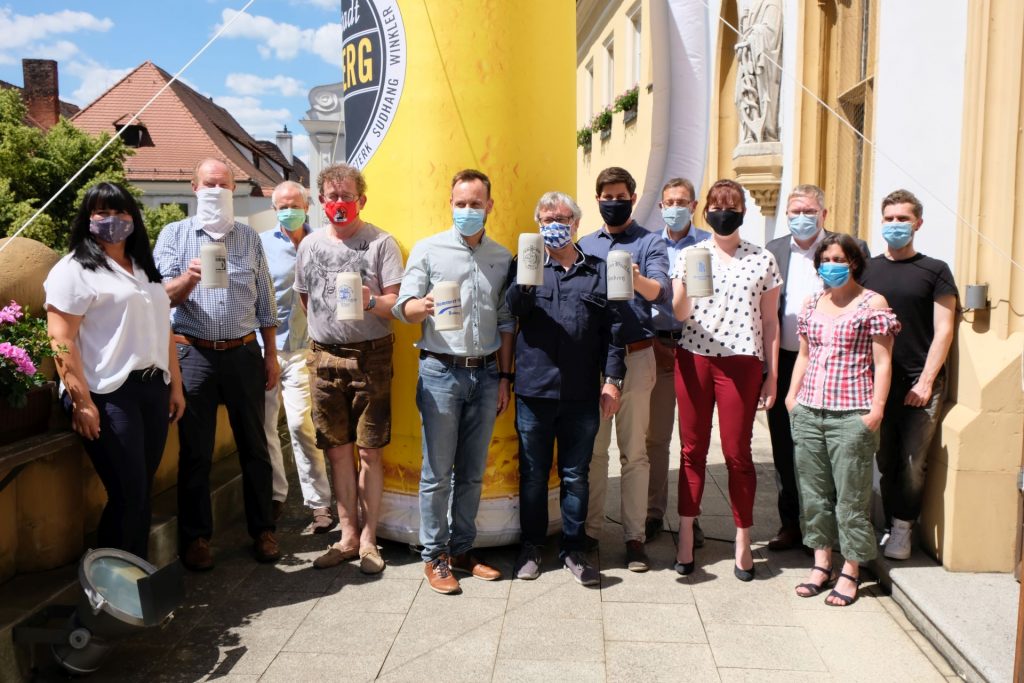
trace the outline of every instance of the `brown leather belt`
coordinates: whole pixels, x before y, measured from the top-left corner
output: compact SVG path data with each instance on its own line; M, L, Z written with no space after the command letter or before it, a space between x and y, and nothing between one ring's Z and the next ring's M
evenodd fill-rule
M672 341L677 341L681 339L682 335L682 331L674 331L658 330L657 333L657 337L660 339Z
M394 335L390 334L381 338L359 342L354 342L342 344L326 344L320 343L314 340L310 340L311 349L315 351L325 351L337 355L343 355L347 352L356 351L364 351L373 350L393 345L394 341Z
M647 339L627 344L625 348L627 354L637 352L652 347L654 342L653 338L649 338Z
M234 349L256 340L257 336L254 331L242 337L234 339L212 341L186 335L174 334L175 342L194 346L211 350L222 351Z
M485 366L490 361L496 358L496 352L486 356L466 357L421 350L419 356L421 360L430 357L437 359L446 364L464 368L476 368Z

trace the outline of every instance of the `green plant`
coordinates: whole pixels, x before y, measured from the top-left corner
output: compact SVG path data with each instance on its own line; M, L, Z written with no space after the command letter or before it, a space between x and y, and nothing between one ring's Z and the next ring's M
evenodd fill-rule
M594 117L591 124L591 128L593 132L609 130L612 124L612 106L606 107Z
M576 131L577 146L585 148L591 146L593 131L589 126Z
M634 86L615 98L614 103L614 112L624 112L628 110L634 110L638 107L639 91L639 86Z
M0 399L5 399L9 405L16 408L24 406L26 402L26 395L30 390L43 384L47 379L38 369L38 365L46 358L56 356L50 342L45 319L32 316L13 299L9 304L0 310Z

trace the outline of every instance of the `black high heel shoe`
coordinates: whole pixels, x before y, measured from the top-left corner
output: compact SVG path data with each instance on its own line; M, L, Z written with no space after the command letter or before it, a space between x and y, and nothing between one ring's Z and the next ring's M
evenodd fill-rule
M687 576L691 574L695 571L695 552L694 555L694 559L687 563L675 562L674 568L677 573L683 576Z
M741 568L737 563L734 567L734 576L738 579L744 582L751 582L755 577L755 572L756 566L753 562L753 557L751 568L746 570ZM735 543L734 545L734 555L735 553Z

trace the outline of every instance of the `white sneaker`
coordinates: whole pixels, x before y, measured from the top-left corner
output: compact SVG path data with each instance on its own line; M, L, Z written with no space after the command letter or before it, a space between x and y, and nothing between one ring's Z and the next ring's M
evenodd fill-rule
M913 522L893 518L893 521L888 540L886 541L884 549L884 556L891 559L905 560L910 558L912 549L912 533Z

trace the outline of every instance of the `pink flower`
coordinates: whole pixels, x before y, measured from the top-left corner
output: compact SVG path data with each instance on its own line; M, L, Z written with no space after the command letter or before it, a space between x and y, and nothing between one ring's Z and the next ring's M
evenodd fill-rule
M0 310L0 323L13 323L18 321L23 315L21 306L15 301L11 299L9 305Z
M20 347L15 346L6 341L0 344L0 356L5 357L13 362L17 370L23 374L30 376L35 375L37 370L34 364L26 351Z

